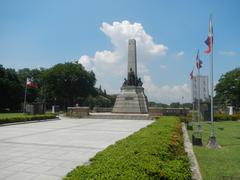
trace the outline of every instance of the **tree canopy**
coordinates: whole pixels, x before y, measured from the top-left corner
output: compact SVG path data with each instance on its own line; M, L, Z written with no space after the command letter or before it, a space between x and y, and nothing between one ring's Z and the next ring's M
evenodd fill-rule
M45 84L46 92L48 97L53 99L54 103L59 103L64 104L65 108L68 106L73 106L76 104L82 104L88 95L93 94L95 90L94 86L96 82L95 74L91 71L90 72L86 71L82 65L80 64L67 62L69 63L59 64L58 64L49 69L46 70L43 75L43 80Z
M3 111L7 109L16 110L20 109L20 105L22 101L23 103L23 96L24 88L21 83L19 78L15 70L13 69L5 69L1 64L0 67L0 111Z
M240 68L237 68L233 70L228 72L220 77L218 84L217 84L215 89L216 93L215 99L218 104L221 104L225 106L229 105L237 107L240 107Z

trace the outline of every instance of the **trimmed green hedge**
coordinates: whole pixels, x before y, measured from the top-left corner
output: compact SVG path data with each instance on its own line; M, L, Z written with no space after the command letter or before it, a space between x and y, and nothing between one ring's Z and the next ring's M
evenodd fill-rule
M163 179L191 179L191 173L188 158L184 150L183 143L180 120L176 117L161 117L160 119L130 136L125 139L119 141L115 144L110 146L101 152L97 153L95 157L92 158L89 165L83 165L76 168L68 174L64 179L67 180L84 179L82 180L91 179Z
M218 113L220 114L215 114L214 116L214 120L217 121L235 121L240 120L240 114L236 114L230 115L226 114L222 114Z
M35 115L19 114L13 115L15 114L12 114L8 116L7 114L0 116L0 124L10 123L21 122L28 121L39 120L48 119L52 119L56 118L56 115L51 113L47 113L49 114Z
M231 115L219 113L218 113L214 115L214 121L235 121L240 120L240 114L235 114ZM187 123L192 121L192 116L193 115L189 114L186 116L182 116L180 117L181 121ZM195 119L197 119L197 116L195 116Z

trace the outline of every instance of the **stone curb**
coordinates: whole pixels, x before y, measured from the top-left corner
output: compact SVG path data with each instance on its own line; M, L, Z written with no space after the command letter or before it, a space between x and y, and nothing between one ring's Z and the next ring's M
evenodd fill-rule
M192 143L191 143L187 132L186 127L184 123L182 123L182 127L184 142L184 147L186 152L187 152L190 163L190 168L192 172L192 179L195 180L202 180L202 177L200 171L199 166L194 153L193 150Z

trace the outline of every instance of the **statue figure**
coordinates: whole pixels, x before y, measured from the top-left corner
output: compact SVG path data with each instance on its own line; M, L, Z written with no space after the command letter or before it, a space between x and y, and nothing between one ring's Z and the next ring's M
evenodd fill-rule
M140 86L144 85L143 84L141 80L141 79L140 77L137 81L137 85Z
M128 81L125 77L124 80L122 87L123 86L127 86L128 85Z
M130 68L130 72L128 74L128 85L133 86L137 85L136 84L136 79L134 74L134 70L133 72L132 68Z

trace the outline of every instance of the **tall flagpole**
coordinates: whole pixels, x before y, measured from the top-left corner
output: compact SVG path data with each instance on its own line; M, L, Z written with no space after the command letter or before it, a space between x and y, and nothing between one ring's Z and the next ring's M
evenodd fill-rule
M194 102L194 91L193 93L194 88L193 85L194 87L193 81L194 79L191 80L192 84L192 125L193 125L195 120L194 109L195 111Z
M210 45L211 49L210 60L210 71L211 87L211 131L208 144L208 147L212 148L216 148L220 147L217 143L217 142L214 130L214 114L213 97L214 86L213 83L213 34L212 19L212 15L210 15L209 29L211 42Z
M198 85L198 123L197 130L200 131L202 130L201 123L200 124L201 119L201 115L200 104L200 67L201 69L200 65L201 67L200 63L201 65L199 55L199 51L198 49L197 59L199 66L197 69L198 69L198 77L197 81Z
M210 72L211 86L211 137L215 137L214 128L214 115L213 100L213 93L214 89L213 82L213 41L211 44L211 51L212 49L210 57L211 58L210 62L210 66L211 74ZM212 21L212 15L210 18L210 21Z

